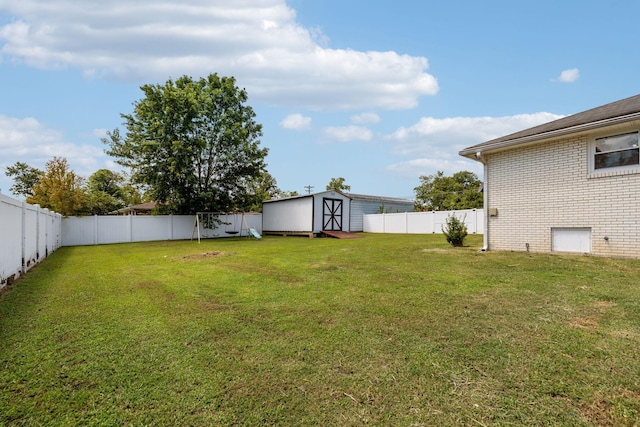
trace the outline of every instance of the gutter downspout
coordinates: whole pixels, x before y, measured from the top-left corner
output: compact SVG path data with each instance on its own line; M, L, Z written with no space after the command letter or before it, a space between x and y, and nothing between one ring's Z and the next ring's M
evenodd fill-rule
M488 251L489 247L489 242L488 238L489 232L489 226L488 203L488 170L486 162L481 151L477 151L476 156L477 160L481 162L483 165L484 182L483 189L484 194L483 195L484 224L483 243L482 252Z

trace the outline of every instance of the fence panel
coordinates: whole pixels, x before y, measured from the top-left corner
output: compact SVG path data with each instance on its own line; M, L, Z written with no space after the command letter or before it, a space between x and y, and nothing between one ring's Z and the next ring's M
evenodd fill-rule
M49 250L48 251L50 240L49 241L50 225L50 217L49 212L45 212L43 215L39 215L38 220L37 226L38 234L38 245L37 247L38 261L40 261L48 256Z
M131 217L131 241L135 242L142 241L173 240L179 240L190 239L193 231L195 217L187 215L169 215L165 216L135 216Z
M108 244L132 241L131 237L132 233L131 226L131 220L134 216L95 216L96 226L96 241L101 244Z
M62 219L62 246L92 245L146 241L175 240L185 240L198 237L198 232L195 228L195 215L129 215L125 216L109 216L71 217ZM261 233L262 227L262 216L258 214L240 214L221 214L217 217L228 224L221 224L214 228L205 228L200 224L200 236L204 238L219 237L248 236L247 228L254 228Z
M16 200L0 193L0 289L11 283L59 247L61 231L61 216L45 209Z
M62 216L53 212L48 211L47 216L47 222L45 231L46 235L45 242L46 240L45 257L62 246Z
M384 214L363 214L363 232L371 232L384 233Z
M385 221L384 228L386 233L403 234L407 232L407 217L405 213L399 213L392 215L388 215L384 217Z
M413 212L407 214L407 233L412 234L428 234L434 232L433 215L425 215L425 212Z
M173 215L171 221L170 227L171 229L171 239L174 240L180 239L183 240L190 239L197 236L194 233L195 216L191 215Z
M0 233L2 241L0 245L0 288L4 287L7 283L20 275L22 270L22 203L19 202L0 194Z
M62 220L62 246L66 246L89 245L96 244L97 240L96 231L96 217L67 217Z
M38 240L39 236L39 208L25 203L23 209L23 245L22 256L24 260L24 267L27 271L38 262L39 258L38 248L39 244Z
M135 242L142 241L171 240L171 231L169 230L170 222L170 216L148 216L131 216L125 217L131 220L129 224L130 230L129 237L129 241ZM123 217L113 217L118 219Z
M378 233L419 234L440 234L446 224L447 219L450 215L454 215L465 222L467 229L470 234L482 234L484 230L484 211L477 209L470 209L468 210L400 213L380 214L365 214L363 220L364 228L364 232Z

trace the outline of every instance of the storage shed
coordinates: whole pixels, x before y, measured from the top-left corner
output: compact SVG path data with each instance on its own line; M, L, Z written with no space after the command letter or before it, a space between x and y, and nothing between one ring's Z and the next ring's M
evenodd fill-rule
M318 235L325 231L337 231L350 232L363 231L363 215L368 213L393 212L404 212L413 210L413 202L406 199L392 198L341 193L337 191L325 191L317 193L272 200L263 202L263 221L262 228L263 234L304 235L311 237Z

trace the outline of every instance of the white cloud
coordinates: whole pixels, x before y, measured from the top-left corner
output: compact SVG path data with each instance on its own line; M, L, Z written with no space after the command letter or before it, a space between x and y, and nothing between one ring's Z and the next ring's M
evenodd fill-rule
M297 113L295 114L291 114L284 118L280 123L280 125L282 128L294 130L305 130L310 128L312 120L311 117L304 116L301 114Z
M373 137L373 133L365 127L359 126L347 126L343 127L328 127L323 130L324 135L331 140L342 142L357 141L370 141Z
M62 132L47 127L34 118L16 118L0 115L0 159L11 159L11 161L0 161L0 166L7 167L18 161L22 161L34 167L44 169L46 162L55 157L63 157L67 159L71 168L79 175L87 177L101 167L106 167L99 162L106 161L107 157L103 150L97 147L86 144L76 144L66 141Z
M379 123L381 119L380 118L376 113L369 112L365 112L358 115L355 115L351 117L351 119L352 123L359 124L372 124Z
M0 29L0 59L23 63L40 68L74 67L83 70L88 76L112 78L147 83L187 74L196 77L215 72L236 77L239 86L247 88L250 97L273 105L295 105L318 109L349 109L362 108L403 109L416 107L420 96L436 94L438 90L437 80L426 72L429 66L427 58L400 54L395 52L359 51L325 47L329 40L316 28L305 28L296 21L295 12L284 0L203 1L199 0L144 0L133 2L122 0L104 0L100 2L80 2L68 0L4 0L0 6L0 11L11 17Z
M480 163L467 160L459 156L458 152L463 148L503 136L563 117L549 113L542 112L533 114L524 114L501 117L458 117L438 119L431 117L424 117L411 127L401 128L385 138L393 143L392 152L397 155L410 157L412 159L393 164L387 167L388 171L404 178L416 178L420 176L433 174L440 170L449 175L462 170L468 170L482 176L482 167Z
M457 172L464 170L474 172L482 180L483 168L480 163L462 159L438 159L420 158L408 161L396 163L388 166L387 170L393 174L405 178L414 179L420 176L425 175L425 176L434 174L438 171L442 171L447 175L452 175Z
M573 69L569 69L562 71L558 78L554 80L564 83L570 83L574 82L580 77L580 73L578 69L579 68L571 68Z
M91 134L92 136L97 138L100 139L107 137L107 132L109 131L108 129L100 128L96 128L95 130L94 128Z
M445 155L449 158L456 156L458 151L466 147L473 145L554 120L563 117L550 113L542 112L538 113L499 117L463 117L443 118L423 117L415 124L407 128L402 127L386 138L394 143L394 150L395 154L414 156L414 155L440 158Z

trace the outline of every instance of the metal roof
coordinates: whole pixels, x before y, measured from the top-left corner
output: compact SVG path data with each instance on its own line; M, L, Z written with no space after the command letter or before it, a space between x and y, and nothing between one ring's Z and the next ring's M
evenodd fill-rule
M459 154L463 156L475 159L478 152L493 151L563 136L570 134L594 129L610 125L619 124L640 119L640 94L611 103L553 121L514 133L463 149Z
M325 191L310 193L293 196L286 197L280 198L276 198L263 201L263 203L267 203L276 202L287 200L298 199L312 197L322 194L333 192L340 194L348 198L350 198L348 195L336 190L325 190Z
M268 203L286 200L297 199L316 196L317 195L333 192L340 194L350 199L355 200L363 200L380 202L409 203L413 203L413 201L409 199L391 197L377 196L357 194L350 193L346 193L335 190L328 190L324 191L307 194L300 195L281 198L272 199L264 201L263 203Z
M361 200L381 202L405 203L409 203L413 204L413 201L409 199L392 197L376 196L358 194L348 193L344 193L345 195L353 200Z

